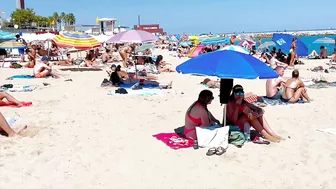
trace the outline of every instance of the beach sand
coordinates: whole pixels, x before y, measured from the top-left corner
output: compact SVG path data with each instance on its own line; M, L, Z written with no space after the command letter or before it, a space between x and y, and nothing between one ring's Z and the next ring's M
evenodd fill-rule
M205 78L196 76L182 75L177 73L163 74L158 77L163 81L173 80L173 90L164 90L165 96L134 96L130 95L114 96L107 95L108 89L99 86L106 75L106 71L96 72L59 72L67 75L63 79L26 79L4 80L10 76L16 74L31 74L33 70L23 69L19 70L0 68L0 83L30 84L39 85L34 92L11 93L18 99L33 102L33 106L25 108L13 108L1 107L0 111L7 117L21 118L30 125L23 134L25 138L12 138L0 137L0 189L63 189L148 188L182 188L226 188L245 189L249 188L268 189L318 188L333 189L336 185L336 136L317 131L316 129L335 127L336 88L316 89L307 89L314 102L307 104L272 106L266 106L266 117L273 130L286 139L277 144L261 145L249 143L240 148L230 145L228 151L222 156L205 156L207 149L192 149L172 150L151 136L155 134L169 132L184 124L185 111L196 100L199 93L204 87L198 84ZM316 77L320 75L331 81L336 81L336 73L314 73L306 69L319 65L326 65L324 60L305 60L306 65L298 67L303 77ZM265 95L265 80L237 80L235 82L243 85L246 92L252 92L259 95ZM222 119L222 107L219 102L218 89L213 89L215 99L209 108L218 119ZM159 54L163 54L165 60L175 66L187 59L180 59L168 55L167 51L155 50ZM51 83L49 86L42 86L43 82ZM73 82L65 82L70 77ZM290 72L286 72L286 76L290 76Z

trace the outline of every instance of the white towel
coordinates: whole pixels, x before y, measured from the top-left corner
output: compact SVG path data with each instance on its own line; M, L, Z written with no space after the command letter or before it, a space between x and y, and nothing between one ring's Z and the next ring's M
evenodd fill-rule
M317 131L328 133L336 136L336 128L328 128L324 129L317 129Z
M200 147L222 147L226 149L228 146L229 128L228 126L224 127L220 127L220 125L212 125L212 126L204 128L202 127L196 127L196 132L197 136L198 144Z

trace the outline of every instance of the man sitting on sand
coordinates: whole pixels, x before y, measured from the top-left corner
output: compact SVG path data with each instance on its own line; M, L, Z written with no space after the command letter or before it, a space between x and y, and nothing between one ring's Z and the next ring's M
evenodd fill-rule
M307 93L307 89L306 89L304 84L299 78L299 72L296 68L292 73L292 78L286 81L285 85L284 86L284 90L281 99L282 101L287 102L295 103L299 101L300 99L305 100L308 102L311 102L311 100L308 95Z
M277 59L277 53L273 52L272 55L271 60L270 58L269 63L271 68L274 69L278 66L280 66L284 68L285 70L288 66L288 64L281 62L278 60Z
M283 78L284 72L284 68L280 66L279 66L275 68L276 73L280 76L277 78L272 79L268 79L266 82L266 96L271 99L280 99L282 95L283 91L283 87L286 82L287 81Z
M44 78L49 75L51 75L51 67L49 67L48 60L49 59L45 56L41 58L41 61L39 61L35 64L33 72L34 73L34 77L37 78Z

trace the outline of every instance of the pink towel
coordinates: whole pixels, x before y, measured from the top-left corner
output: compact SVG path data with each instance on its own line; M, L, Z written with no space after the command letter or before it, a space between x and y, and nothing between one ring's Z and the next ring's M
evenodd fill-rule
M18 105L12 102L2 102L4 101L0 102L0 107L3 106L18 108L23 107L27 107L32 106L32 102L21 102L22 104L22 106L18 106Z
M160 133L152 136L159 140L166 144L166 145L172 149L176 150L179 149L193 147L194 143L194 141L192 140L180 137L178 134L174 133Z

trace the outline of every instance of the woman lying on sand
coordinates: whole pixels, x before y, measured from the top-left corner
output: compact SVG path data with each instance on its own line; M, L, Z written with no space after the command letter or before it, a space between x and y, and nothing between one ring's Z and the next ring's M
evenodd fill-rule
M69 53L67 54L66 55L67 59L66 60L57 62L56 65L63 66L70 66L75 64L75 60L72 58L71 57Z
M112 85L119 84L134 84L138 82L143 85L152 85L161 86L165 88L171 88L172 82L166 85L166 84L159 83L158 81L154 81L158 79L158 77L152 74L147 73L140 71L139 70L137 74L133 73L128 73L125 71L121 70L121 66L120 65L116 66L115 64L112 64L111 68L112 72L108 72L108 73L110 76L110 81L114 84Z
M19 136L20 133L28 127L26 126L25 126L21 128L17 131L15 132L10 126L2 114L0 112L0 132L4 131L9 137Z
M250 124L254 129L268 140L272 142L280 142L281 137L275 134L273 130L271 129L263 115L264 111L260 108L253 105L249 103L244 100L244 91L242 85L234 85L231 96L229 101L227 105L227 115L228 125L234 125L238 126L243 132L245 124Z
M202 84L209 87L210 88L220 88L220 81L212 81L211 79L207 78L203 80L200 84Z
M197 101L192 104L188 109L185 116L185 126L184 133L186 137L195 140L197 140L196 131L196 127L207 127L216 124L220 124L219 120L216 119L207 108L207 105L211 103L214 98L212 92L208 90L204 90L200 92L200 93Z
M287 102L295 103L302 99L306 100L307 102L311 102L311 100L307 93L307 89L305 87L304 83L299 78L299 72L298 70L294 70L292 73L292 78L287 80L284 86L284 91L281 98L282 101Z

